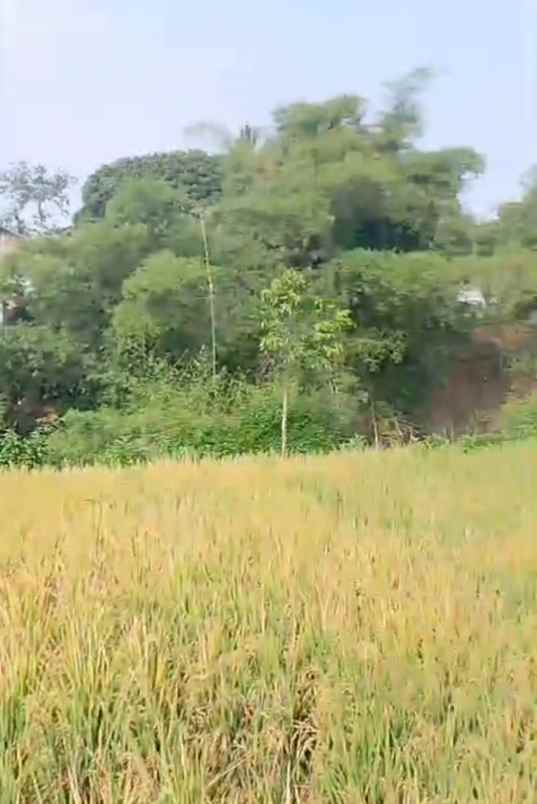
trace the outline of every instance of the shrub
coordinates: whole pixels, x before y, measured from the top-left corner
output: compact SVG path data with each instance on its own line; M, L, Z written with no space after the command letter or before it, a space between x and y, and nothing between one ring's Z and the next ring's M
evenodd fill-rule
M60 428L49 437L47 454L49 462L57 466L108 463L124 465L147 461L166 456L178 458L186 456L213 457L276 452L280 447L280 398L273 386L250 386L230 381L211 393L211 384L206 385L204 395L197 384L181 388L156 387L153 399L145 399L139 407L130 406L121 411L106 407L94 412L69 411L63 419ZM290 451L296 454L328 452L349 441L353 434L349 407L344 400L337 407L327 394L311 394L296 397L289 411L288 434Z
M10 429L0 435L0 468L24 467L29 468L35 468L47 464L47 441L48 431L44 429L36 429L30 435L25 437Z
M537 393L533 393L530 397L522 400L518 399L511 400L505 404L502 411L501 422L502 430L506 437L513 439L524 439L537 437Z
M500 445L506 441L505 434L493 432L495 433L479 433L466 435L461 440L462 451L466 454L471 453L484 448Z

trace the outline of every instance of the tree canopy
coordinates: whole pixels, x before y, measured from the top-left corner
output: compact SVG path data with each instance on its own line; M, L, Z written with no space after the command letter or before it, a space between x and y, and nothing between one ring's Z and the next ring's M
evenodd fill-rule
M65 223L69 214L70 202L69 190L76 180L64 170L52 172L43 165L30 165L23 160L0 173L0 223L21 236L52 233L57 232Z
M219 140L217 156L196 150L124 158L100 168L84 183L81 208L69 233L58 232L57 216L66 213L71 178L64 174L22 164L0 175L5 220L17 231L31 236L18 249L0 260L0 290L4 311L0 360L3 421L22 428L22 409L53 403L59 410L94 411L122 398L145 367L161 360L173 372L211 350L219 358L206 394L209 411L220 388L243 382L252 394L269 382L282 382L274 366L298 364L297 353L312 357L295 376L303 404L321 392L328 422L335 408L334 383L326 390L316 377L315 362L324 366L330 351L350 398L346 427L357 426L365 405L378 405L421 423L431 391L441 386L461 348L471 342L472 330L490 320L524 321L537 307L537 181L529 173L522 200L502 206L495 220L479 223L464 209L463 190L486 169L483 156L466 146L427 150L419 146L423 125L420 94L431 78L430 70L417 70L387 86L386 107L374 118L359 94L342 94L319 102L295 102L275 109L270 129L244 125L236 136L217 124L194 125ZM466 303L460 289L473 282L483 289L486 310ZM283 291L295 292L297 303L286 318ZM300 323L296 344L290 337Z
M219 200L221 193L222 171L221 159L198 150L188 152L180 151L151 154L144 156L123 158L101 167L88 178L82 189L82 206L77 215L77 221L97 220L104 217L108 204L127 180L140 179L164 182L172 188L181 192L181 203L184 210L189 211L196 205L210 205Z

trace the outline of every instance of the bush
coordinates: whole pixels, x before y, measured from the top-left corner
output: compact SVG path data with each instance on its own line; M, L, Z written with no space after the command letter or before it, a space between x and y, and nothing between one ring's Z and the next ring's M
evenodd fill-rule
M502 411L501 424L502 431L509 439L524 439L537 437L537 393L533 393L530 397L522 400L514 399L505 404Z
M504 433L481 433L466 435L461 440L462 451L466 454L471 453L481 449L499 445L503 443L507 440Z
M34 468L47 464L47 442L48 430L33 430L31 435L25 437L12 430L5 431L0 437L0 469L17 467Z
M278 452L280 448L280 430L281 402L277 389L271 386L253 386L238 382L221 380L215 391L210 381L203 388L196 382L185 387L155 386L153 396L145 399L139 388L137 392L137 406L131 405L123 410L104 408L94 412L71 411L64 417L60 428L49 437L47 448L47 460L55 466L106 463L125 465L152 460L162 457L223 457L235 455ZM349 441L353 434L349 407L344 401L336 407L327 394L310 394L296 397L289 410L288 433L290 453L299 454L328 452Z
M103 408L97 411L84 411L70 410L62 419L60 425L49 437L47 445L47 459L49 463L56 466L69 465L83 465L97 463L105 457L107 451L113 447L115 441L122 436L122 430L123 418L121 412L108 408Z

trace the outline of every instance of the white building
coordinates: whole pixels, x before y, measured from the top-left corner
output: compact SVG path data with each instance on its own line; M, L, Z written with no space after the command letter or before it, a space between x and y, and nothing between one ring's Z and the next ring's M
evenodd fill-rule
M474 307L486 307L487 305L485 298L480 288L468 285L460 290L457 296L457 300L461 303L467 304Z

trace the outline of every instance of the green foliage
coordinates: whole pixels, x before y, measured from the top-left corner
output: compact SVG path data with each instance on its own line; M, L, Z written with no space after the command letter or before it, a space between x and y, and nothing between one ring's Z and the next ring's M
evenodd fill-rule
M534 250L537 246L537 173L536 168L532 167L523 178L523 195L520 201L506 203L500 206L497 224L498 238L504 245L511 249L521 247Z
M220 156L189 150L124 159L96 170L83 187L83 207L71 232L34 238L0 260L0 296L4 317L0 356L1 423L20 432L32 432L43 412L65 416L60 430L50 436L51 460L77 462L101 459L125 462L162 454L223 454L274 449L288 425L289 450L323 449L357 435L384 443L406 442L425 425L432 394L450 375L458 355L471 344L473 330L493 322L528 322L537 309L537 262L534 249L537 196L535 176L529 176L522 201L502 208L497 220L478 224L462 209L461 193L484 169L484 159L471 148L459 147L430 151L417 146L422 127L420 95L432 74L422 68L389 85L385 110L368 120L366 101L358 95L340 95L315 103L292 103L275 110L271 136L245 125L237 136L214 123L194 128L219 140ZM34 204L34 228L50 234L51 211L63 211L69 177L21 166L0 178L0 185L12 200L12 220L18 229L32 218L27 209ZM215 346L217 376L193 366L196 356ZM482 289L486 304L478 308L465 301L460 291L469 285ZM521 368L510 357L511 372Z
M316 139L320 135L343 126L354 128L359 128L365 112L365 102L362 98L352 95L342 95L331 99L323 103L308 103L300 102L281 107L275 110L273 117L278 133L288 140Z
M463 216L457 209L454 214L447 214L438 221L434 238L434 246L436 250L451 256L457 256L468 255L472 253L474 249L473 230L473 221L467 216Z
M452 358L466 342L468 333L475 324L472 312L465 309L457 300L463 267L435 253L397 255L393 253L358 250L346 253L328 265L323 280L327 292L336 293L348 306L357 329L357 336L350 341L349 350L353 368L372 397L386 400L402 413L410 413L425 405L431 388L440 383L449 370Z
M48 434L47 430L35 430L29 436L24 437L12 430L7 430L0 434L0 469L21 468L33 469L46 465L48 460L47 438Z
M186 357L190 359L211 343L210 309L206 270L199 258L174 256L169 249L152 254L123 285L122 299L116 307L112 321L112 334L116 347L122 350L134 342L142 344L156 355L178 361ZM247 369L257 361L260 323L256 314L257 301L252 295L262 281L261 277L241 275L240 269L212 267L216 287L216 317L219 360L225 367Z
M218 201L221 192L222 168L220 159L200 151L173 151L175 152L153 154L145 156L121 159L113 163L103 166L88 178L82 190L83 205L77 217L77 221L96 220L104 217L108 203L118 192L126 180L137 179L146 179L162 181L174 189L183 192L182 210L186 212L199 205L210 205Z
M52 241L38 241L12 255L3 268L4 282L12 283L15 279L24 286L31 318L35 323L67 331L77 340L94 348L100 343L115 306L120 301L123 282L140 264L150 249L150 238L147 228L141 223L117 227L107 221L82 227L69 236Z
M85 373L89 366L89 357L81 353L80 346L64 331L56 331L48 327L29 324L21 324L5 333L0 340L0 393L5 404L5 420L20 430L32 429L32 408L39 410L48 404L62 408L77 400L81 401L87 389L85 385Z
M493 255L498 247L500 240L500 230L498 221L487 221L474 225L473 237L475 245L475 252L478 257L489 257Z
M172 231L176 232L182 228L186 229L189 225L189 220L184 211L186 200L185 193L173 188L163 180L139 179L130 179L121 185L118 191L107 204L105 218L114 224L120 226L145 224L152 239L152 247L156 248L166 242ZM197 245L199 252L199 237Z
M298 368L317 367L327 370L336 370L342 364L344 357L343 333L352 327L349 312L324 299L316 298L309 294L306 280L302 274L293 270L285 270L262 294L262 329L264 334L261 343L261 350L271 361L276 372L287 376Z
M487 259L476 259L466 262L463 266L467 277L475 285L481 288L487 304L486 318L503 321L525 322L533 311L537 309L537 255L531 250L519 249L514 251L504 250Z
M322 299L308 296L306 279L296 270L285 270L282 275L274 279L270 287L262 292L262 326L263 336L260 343L261 353L270 361L272 372L282 383L281 432L281 455L287 455L288 436L289 383L299 370L322 371L334 380L344 361L345 352L342 334L352 327L349 312L338 308L334 304Z
M426 189L430 195L436 194L440 197L449 200L456 198L463 188L468 180L475 178L482 174L485 168L485 162L483 157L470 148L449 148L437 151L425 152L414 151L405 155L403 163L406 177L415 184Z
M513 439L537 438L537 393L534 392L529 398L521 400L511 400L504 406L502 411L501 426L502 430L506 437Z
M470 454L482 449L499 446L505 442L505 436L501 433L477 433L472 435L467 435L462 437L460 446L465 454Z
M388 109L374 126L364 124L365 102L357 96L336 97L322 103L297 103L277 109L274 114L276 135L255 148L242 146L231 149L224 164L226 179L223 203L219 209L219 218L243 236L252 230L269 251L276 252L280 261L292 267L321 263L339 249L366 248L407 250L436 248L456 254L471 251L471 223L462 212L459 196L467 181L481 173L484 167L483 158L470 148L455 148L434 152L420 151L412 144L420 128L420 113L417 95L429 75L428 71L417 71L392 86Z
M151 255L123 285L122 300L115 309L112 326L120 345L129 340L143 341L146 345L155 347L158 353L179 355L187 351L196 352L208 342L210 330L209 325L206 282L204 271L199 259L176 257L169 251L162 251Z
M277 388L271 385L253 386L243 382L220 377L216 389L211 381L207 365L167 376L165 371L151 382L142 381L133 389L127 404L123 409L103 408L95 412L68 411L60 427L51 434L47 446L47 460L55 466L98 463L127 464L164 457L204 456L221 457L236 455L274 452L280 448L280 399ZM350 401L334 400L322 394L309 393L299 396L294 402L289 415L289 453L327 452L349 441L353 434L353 413Z
M388 99L387 107L381 117L380 125L382 146L389 151L397 151L402 148L407 147L422 133L423 124L419 96L434 76L433 72L430 68L420 67L397 79L386 84Z

